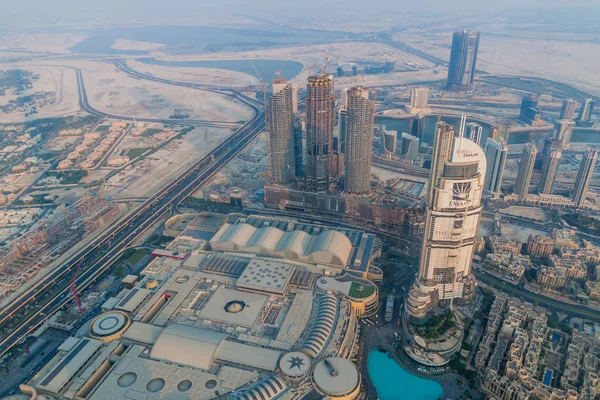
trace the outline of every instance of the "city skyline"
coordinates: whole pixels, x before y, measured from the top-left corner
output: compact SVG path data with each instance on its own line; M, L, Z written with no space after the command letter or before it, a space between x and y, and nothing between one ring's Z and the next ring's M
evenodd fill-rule
M27 15L14 18L24 4L6 5L0 49L0 251L0 399L106 400L132 397L149 400L168 398L237 400L396 399L592 400L600 395L600 201L597 158L600 117L594 107L600 96L594 58L599 46L589 35L600 27L594 11L578 9L578 0L558 13L554 0L530 10L526 4L477 2L397 4L382 2L249 4L233 0L211 4L180 0L170 3L59 0L54 5L28 0Z

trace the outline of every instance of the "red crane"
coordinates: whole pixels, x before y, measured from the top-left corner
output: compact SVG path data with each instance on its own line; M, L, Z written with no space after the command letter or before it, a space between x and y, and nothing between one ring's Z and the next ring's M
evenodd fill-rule
M81 260L80 260L76 267L76 270L70 284L70 290L74 298L79 312L82 313L84 312L84 309L82 308L81 301L78 295L76 285L75 287L75 282L78 276L83 259Z

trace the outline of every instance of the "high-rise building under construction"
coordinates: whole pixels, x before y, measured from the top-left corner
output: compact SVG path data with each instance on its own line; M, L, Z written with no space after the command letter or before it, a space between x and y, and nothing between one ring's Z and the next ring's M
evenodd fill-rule
M361 86L357 86L348 91L347 120L346 119L345 139L346 143L344 157L344 168L345 172L344 183L344 190L351 193L363 193L370 191L370 184L372 157L372 151L374 131L374 121L375 105L373 101L369 99L369 90Z
M472 84L475 76L476 68L477 56L480 38L480 32L476 31L472 31L462 30L453 34L452 47L448 71L447 86L451 88L454 87L464 87Z
M306 135L307 139L305 177L307 190L315 192L327 192L329 188L330 176L330 160L333 153L333 135L335 102L333 92L333 77L328 74L308 77L306 104Z
M295 168L296 164L295 155L294 132L293 128L294 124L294 115L293 110L294 96L293 85L285 82L282 78L277 78L273 83L273 91L272 95L269 99L269 113L268 117L270 130L269 137L270 179L272 183L283 184L290 183L295 177Z

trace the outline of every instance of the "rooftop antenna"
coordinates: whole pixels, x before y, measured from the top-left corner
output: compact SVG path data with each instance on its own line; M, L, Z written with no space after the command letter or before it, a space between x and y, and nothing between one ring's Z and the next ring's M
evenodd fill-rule
M459 131L459 135L458 137L459 139L463 139L464 138L464 134L466 123L466 114L462 114L461 119L460 127ZM462 148L462 145L463 141L461 140L459 140L459 144L458 153L460 153Z
M461 118L461 122L459 132L459 138L463 138L464 136L464 132L466 125L466 115L464 114L462 114Z

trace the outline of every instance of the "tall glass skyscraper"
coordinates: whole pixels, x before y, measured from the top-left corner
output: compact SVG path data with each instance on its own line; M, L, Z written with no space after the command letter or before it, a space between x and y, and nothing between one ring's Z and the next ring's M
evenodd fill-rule
M476 64L480 38L480 32L476 31L471 31L464 30L454 33L453 37L452 46L448 72L447 85L449 88L464 87L473 83L476 71Z
M487 169L484 184L484 188L488 191L495 194L500 193L504 170L508 154L508 149L505 141L502 137L496 140L488 138L486 143L485 152L487 164Z

